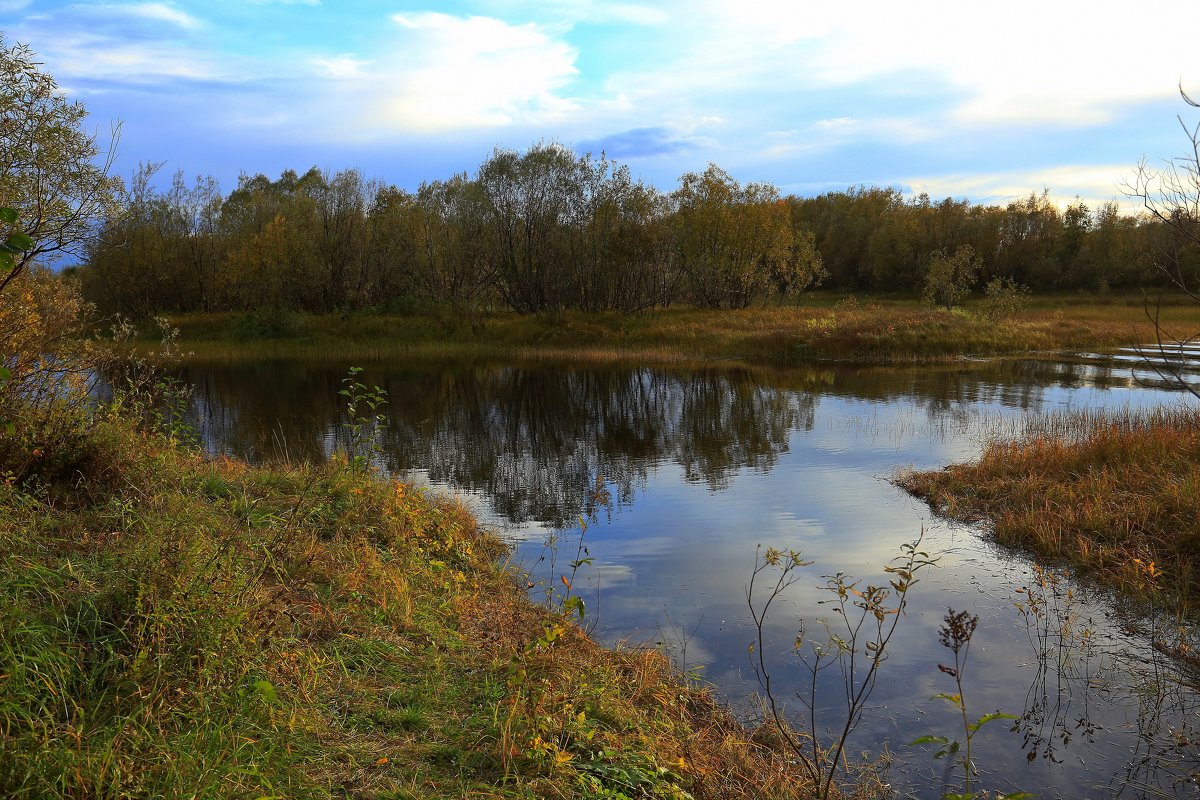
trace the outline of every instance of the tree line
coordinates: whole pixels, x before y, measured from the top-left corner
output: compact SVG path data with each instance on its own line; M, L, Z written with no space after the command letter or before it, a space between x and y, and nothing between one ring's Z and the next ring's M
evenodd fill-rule
M1079 200L1060 210L1044 191L1002 206L974 205L965 200L908 198L895 188L861 187L809 197L784 196L768 183L741 183L713 164L701 173L686 173L669 194L632 178L629 167L552 144L538 144L523 152L497 148L476 172L422 184L415 193L367 179L359 171L284 173L278 179L246 174L226 197L211 177L189 182L178 172L165 188L155 185L155 165L142 165L124 190L118 212L108 214L76 274L86 297L104 311L144 317L160 312L283 309L316 313L364 309L398 310L427 306L447 307L471 319L484 309L503 307L526 313L578 310L628 312L679 303L709 308L739 308L770 300L784 302L817 285L844 291L920 292L940 256L962 249L978 260L968 288L979 288L998 278L1036 290L1142 287L1163 282L1151 256L1168 242L1159 220L1121 215L1115 202L1092 209ZM1200 253L1195 248L1175 256L1190 271L1200 270Z

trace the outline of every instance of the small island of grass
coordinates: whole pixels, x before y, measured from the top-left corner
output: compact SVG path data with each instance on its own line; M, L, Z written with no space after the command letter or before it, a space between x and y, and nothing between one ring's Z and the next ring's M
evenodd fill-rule
M1147 413L1102 414L1070 413L1032 419L1021 437L989 443L978 461L929 472L910 472L897 478L898 485L927 501L936 512L964 521L984 521L999 544L1032 551L1042 558L1066 564L1136 598L1188 617L1200 595L1200 486L1200 411L1189 407L1167 408Z

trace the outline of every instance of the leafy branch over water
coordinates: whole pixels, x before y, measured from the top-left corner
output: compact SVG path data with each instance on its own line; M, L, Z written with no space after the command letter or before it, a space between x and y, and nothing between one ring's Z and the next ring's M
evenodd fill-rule
M373 459L382 454L381 435L387 424L387 417L379 410L388 403L386 390L377 385L369 387L358 379L363 371L362 367L352 366L343 380L343 388L337 393L346 399L347 422L342 425L348 436L347 450L347 462L357 470L367 471Z

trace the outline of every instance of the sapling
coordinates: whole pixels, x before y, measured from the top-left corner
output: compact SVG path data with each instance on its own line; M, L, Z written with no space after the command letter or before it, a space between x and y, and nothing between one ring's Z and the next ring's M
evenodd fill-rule
M942 625L939 629L939 642L954 655L954 666L938 663L938 670L952 677L955 681L957 693L939 693L933 697L949 702L960 712L964 735L964 742L939 735L922 736L913 741L913 745L931 743L941 745L940 749L934 754L934 759L944 757L953 758L962 753L957 763L963 767L963 789L961 793L947 792L942 795L943 800L971 800L982 795L972 789L972 779L977 773L972 757L972 747L975 736L984 725L997 719L1017 719L1014 715L997 711L983 715L974 722L970 722L964 696L965 672L971 641L978 624L978 616L965 611L956 612L949 608ZM1028 793L1019 792L1008 794L996 794L997 800L1016 800L1033 796Z

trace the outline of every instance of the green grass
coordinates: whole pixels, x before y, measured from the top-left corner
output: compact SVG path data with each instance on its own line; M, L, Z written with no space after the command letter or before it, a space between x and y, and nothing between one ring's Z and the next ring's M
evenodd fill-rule
M182 346L196 358L245 360L275 357L349 358L359 360L393 357L428 358L575 358L647 362L721 359L763 363L792 364L808 360L883 361L945 360L964 355L988 355L1052 349L1113 347L1152 340L1153 332L1140 296L1095 297L1072 295L1033 298L1028 309L1001 321L988 320L975 303L952 311L930 309L911 297L884 297L869 300L818 294L798 306L769 306L730 311L667 308L636 314L562 312L550 315L490 314L481 332L446 314L404 316L362 313L324 316L287 315L286 324L246 324L246 315L227 313L182 315L171 320L182 330ZM1168 297L1162 320L1189 333L1200 327L1200 307Z
M898 478L899 486L924 499L939 513L967 521L986 520L1000 544L1028 549L1047 558L1062 561L1127 594L1186 615L1194 612L1200 591L1200 411L1181 407L1140 414L1069 413L1033 419L1019 437L990 443L977 463L952 465L941 471L909 473Z
M687 687L657 651L600 648L564 615L533 605L505 567L505 549L458 504L338 464L257 468L231 460L209 461L118 420L100 419L17 460L10 440L0 492L0 790L5 798L190 797L384 798L503 797L801 797L806 793L780 754L753 740L706 692Z

